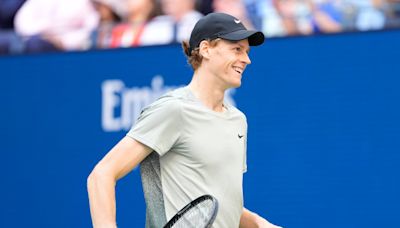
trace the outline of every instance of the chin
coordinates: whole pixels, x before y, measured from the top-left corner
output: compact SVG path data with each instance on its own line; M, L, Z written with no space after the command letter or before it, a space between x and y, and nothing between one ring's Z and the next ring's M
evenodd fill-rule
M233 82L232 81L231 88L237 88L241 86L241 80Z

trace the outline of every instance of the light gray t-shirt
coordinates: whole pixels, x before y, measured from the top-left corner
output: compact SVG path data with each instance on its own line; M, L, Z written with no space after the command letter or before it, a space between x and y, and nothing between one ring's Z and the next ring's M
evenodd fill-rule
M227 109L223 112L215 112L205 106L193 95L187 86L168 93L143 110L135 126L128 132L128 136L148 146L154 150L141 164L141 173L146 205L146 227L161 227L178 211L191 201L203 194L210 194L217 198L219 205L218 213L213 226L217 228L238 227L243 208L242 176L246 169L246 152L247 122L244 114L234 107L228 104L224 104Z

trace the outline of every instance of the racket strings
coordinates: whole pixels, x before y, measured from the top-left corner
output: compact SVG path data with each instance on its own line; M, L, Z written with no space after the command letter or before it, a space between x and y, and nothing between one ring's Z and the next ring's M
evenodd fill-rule
M215 206L213 201L211 200L205 200L194 206L187 211L174 223L173 227L176 228L201 228L208 227L210 220L213 215L214 207Z

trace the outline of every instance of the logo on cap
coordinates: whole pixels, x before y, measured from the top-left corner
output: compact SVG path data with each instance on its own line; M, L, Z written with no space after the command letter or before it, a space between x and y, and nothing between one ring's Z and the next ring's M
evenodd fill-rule
M234 19L234 21L237 25L238 24L242 22L238 19Z

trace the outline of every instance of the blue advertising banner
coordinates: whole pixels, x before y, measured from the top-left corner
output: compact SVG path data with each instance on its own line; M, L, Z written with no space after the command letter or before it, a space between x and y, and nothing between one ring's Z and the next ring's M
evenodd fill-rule
M250 55L252 62L244 74L241 88L229 91L226 97L247 115L249 127L248 154L248 171L244 177L245 206L281 226L298 228L375 227L397 227L400 201L400 166L400 106L400 83L398 61L400 31L277 39L270 39L261 47L252 48ZM0 58L0 94L2 99L0 140L2 184L0 190L3 200L1 211L0 227L91 227L86 187L86 179L93 167L126 133L135 121L142 108L167 91L186 84L190 81L192 72L179 46L157 46L145 48L3 57ZM145 208L139 173L137 169L117 183L117 218L119 227L144 227Z

